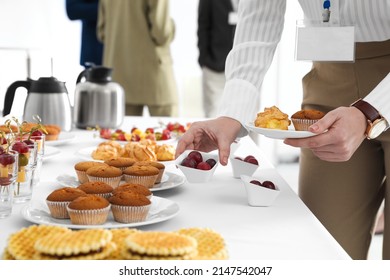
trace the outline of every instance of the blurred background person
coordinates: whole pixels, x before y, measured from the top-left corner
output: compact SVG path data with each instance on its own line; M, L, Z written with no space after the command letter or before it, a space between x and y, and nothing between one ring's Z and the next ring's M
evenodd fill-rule
M103 49L103 45L97 38L96 32L98 11L98 0L66 0L66 8L67 16L72 20L81 20L82 22L81 46L80 59L80 65L85 66L85 62L91 62L97 65L101 65L102 61Z
M217 113L219 101L222 95L225 82L225 74L224 74L226 58L233 45L234 34L236 23L236 9L238 0L199 0L198 13L198 31L197 29L199 56L198 62L202 70L202 82L203 108L206 118L215 117Z
M175 35L175 25L169 14L169 0L101 0L99 4L98 23L98 38L104 43L103 65L113 68L113 79L124 87L126 96L126 115L142 115L144 106L147 106L151 116L177 116L178 107L177 100L177 89L172 66L172 60L170 50L170 45Z

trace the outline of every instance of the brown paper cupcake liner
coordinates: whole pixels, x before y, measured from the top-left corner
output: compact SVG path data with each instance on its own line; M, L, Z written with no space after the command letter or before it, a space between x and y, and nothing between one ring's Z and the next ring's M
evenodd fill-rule
M122 178L122 175L117 177L98 177L87 175L89 181L92 182L103 182L110 185L111 186L115 189L119 184Z
M50 213L53 218L60 219L69 219L69 215L67 209L67 207L70 202L71 201L60 202L54 201L50 201L46 200L46 203L49 209Z
M149 188L153 188L154 185L158 176L158 173L157 175L147 176L139 176L129 175L125 174L125 181L128 183L134 183L143 185Z
M294 126L295 130L300 131L308 131L310 126L318 121L318 120L300 119L296 119L292 118L291 120Z
M120 223L128 223L141 222L145 220L146 220L151 204L144 206L128 206L114 205L113 203L112 207L112 211L115 222L116 221Z
M78 179L81 184L89 181L89 180L85 171L80 171L76 170L76 172Z
M110 205L105 208L101 209L83 210L78 210L70 209L68 206L67 209L72 224L81 225L97 225L104 224L107 220L111 205Z

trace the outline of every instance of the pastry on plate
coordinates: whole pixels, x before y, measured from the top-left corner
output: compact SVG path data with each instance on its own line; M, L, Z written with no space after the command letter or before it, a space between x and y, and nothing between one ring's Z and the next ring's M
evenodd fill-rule
M305 109L303 110L298 111L291 116L291 120L294 126L295 130L300 131L308 131L310 126L316 122L320 119L326 114L318 110L312 109Z
M273 129L288 130L288 126L292 123L289 119L287 114L283 113L278 107L274 106L270 107L266 107L264 111L265 112L260 112L258 113L254 123L256 127L266 128Z

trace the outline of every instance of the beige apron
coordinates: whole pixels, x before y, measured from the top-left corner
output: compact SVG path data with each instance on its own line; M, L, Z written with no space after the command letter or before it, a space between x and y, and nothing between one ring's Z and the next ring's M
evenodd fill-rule
M384 182L386 174L390 174L390 129L375 140L365 140L349 161L342 163L338 163L322 161L312 154L310 150L302 149L300 160L299 195L305 203L346 251L354 259L366 259L372 235L376 214L384 198L390 201L389 186ZM303 79L303 101L302 108L309 108L321 110L327 112L339 106L348 106L357 99L365 97L390 71L390 40L382 42L356 43L356 59L354 63L349 62L343 63L313 63L313 68ZM385 206L385 213L386 225L384 234L383 259L390 259L390 208Z

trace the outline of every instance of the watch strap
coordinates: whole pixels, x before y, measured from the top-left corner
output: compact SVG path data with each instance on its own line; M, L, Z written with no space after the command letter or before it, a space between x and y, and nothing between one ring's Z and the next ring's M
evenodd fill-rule
M381 118L381 116L379 112L372 106L367 102L361 99L359 99L352 104L350 105L355 107L361 111L371 123L374 123L374 121Z

